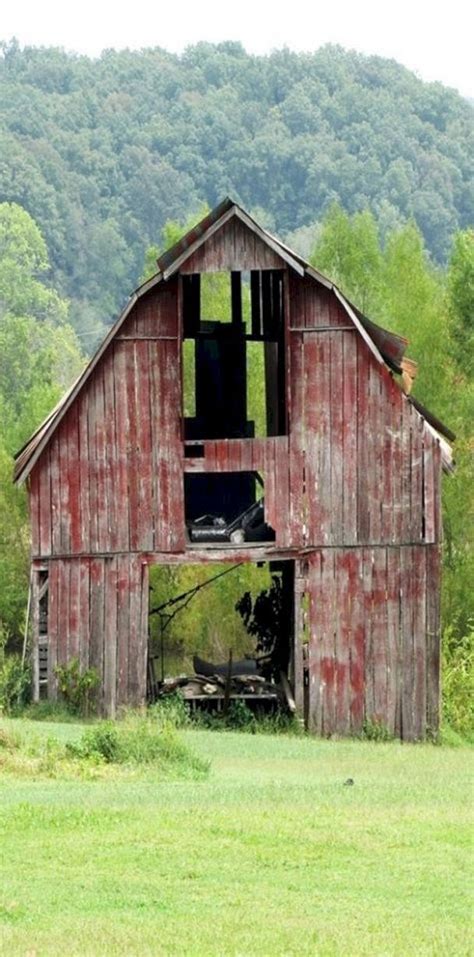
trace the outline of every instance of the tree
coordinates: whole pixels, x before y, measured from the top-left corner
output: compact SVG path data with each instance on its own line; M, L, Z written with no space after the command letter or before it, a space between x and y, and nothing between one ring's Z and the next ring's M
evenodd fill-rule
M451 322L451 335L453 342L455 358L458 364L470 378L474 373L474 229L468 229L455 234L448 270L447 283L448 309Z
M379 242L377 225L372 214L367 210L350 217L339 204L333 203L324 219L322 229L311 255L311 262L324 273L328 274L335 283L343 288L350 299L354 301L363 312L372 313L377 307L379 298L382 258Z
M62 392L81 369L83 361L74 330L67 324L67 303L41 279L47 275L49 265L46 247L40 231L26 211L14 204L0 204L0 417L2 424L0 443L0 576L2 583L0 594L0 624L14 637L20 634L26 601L28 573L29 533L25 491L12 485L13 454L24 442L54 405Z

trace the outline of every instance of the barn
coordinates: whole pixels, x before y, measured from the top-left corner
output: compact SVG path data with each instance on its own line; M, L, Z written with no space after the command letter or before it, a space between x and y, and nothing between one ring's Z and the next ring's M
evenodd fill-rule
M286 672L297 708L311 731L323 735L360 733L365 721L376 721L404 740L422 739L439 724L441 476L451 463L449 430L409 395L416 364L404 358L406 341L371 322L328 280L261 226L228 197L159 260L157 274L135 292L86 369L16 457L15 482L28 484L32 539L31 596L34 696L57 696L55 666L77 658L83 668L94 666L100 675L100 711L113 717L121 706L141 706L146 696L150 566L157 564L267 562L281 573L288 610ZM259 353L265 415L258 425L249 415L249 354ZM209 273L227 276L228 316L216 321L205 288Z

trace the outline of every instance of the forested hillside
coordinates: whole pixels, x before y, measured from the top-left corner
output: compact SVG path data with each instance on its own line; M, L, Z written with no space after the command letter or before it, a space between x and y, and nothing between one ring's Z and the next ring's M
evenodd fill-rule
M326 46L313 54L296 54L284 49L267 57L249 56L239 44L197 45L179 56L160 50L105 52L97 61L51 49L19 49L15 42L3 45L0 60L0 201L19 203L35 220L45 238L51 263L50 283L72 302L70 316L87 349L94 344L94 330L112 320L141 273L145 248L158 239L167 219L184 220L204 203L212 205L229 193L280 235L304 238L304 228L318 223L335 199L350 213L367 208L373 212L383 234L414 216L435 262L446 261L453 233L474 221L472 189L473 113L471 104L439 84L425 84L397 63Z

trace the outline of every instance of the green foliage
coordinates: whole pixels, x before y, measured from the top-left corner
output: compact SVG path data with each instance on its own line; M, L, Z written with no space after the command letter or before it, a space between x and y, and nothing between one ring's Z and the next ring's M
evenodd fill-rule
M247 729L255 723L254 715L243 700L235 700L230 702L227 712L224 717L224 721L227 728L234 730L240 730Z
M363 723L362 738L369 741L386 742L393 740L393 736L378 716L374 716L371 718L366 718Z
M448 306L451 323L451 334L453 342L454 353L458 363L465 373L472 378L474 371L474 228L456 233L449 263L447 282Z
M166 220L185 222L204 202L212 206L226 194L233 195L279 235L318 222L335 199L350 213L369 208L386 231L414 216L436 261L446 258L453 232L472 223L472 108L461 96L439 84L425 84L397 63L328 46L308 55L276 50L269 56L248 55L238 44L200 44L177 56L160 49L109 51L93 60L52 49L17 48L5 44L0 59L0 197L27 209L40 227L52 260L52 284L71 300L74 323L92 346L98 326L112 319L135 284L146 247L158 242Z
M468 629L465 635L460 639L456 638L453 627L447 628L443 636L443 678L442 685L443 707L443 722L453 731L464 739L474 740L474 620L468 623Z
M161 620L165 626L163 633L165 674L173 674L192 671L192 656L196 653L205 658L218 662L227 660L230 646L236 659L255 652L255 643L235 610L235 604L246 590L254 596L270 582L269 569L247 564L239 567L203 589L175 615L170 624L166 626L166 608ZM169 599L186 592L197 584L209 580L230 566L213 564L212 566L157 566L150 568L150 583L152 587L149 607L156 608ZM153 653L159 656L161 652L161 631L160 616L151 614L150 622ZM173 606L167 611L174 612L177 606Z
M330 274L335 283L344 287L348 294L363 312L371 316L378 304L381 278L382 255L379 243L378 228L373 214L367 210L350 217L337 203L333 203L325 216L322 229L316 245L312 252L312 258L321 272Z
M151 719L155 722L157 726L170 725L175 728L182 728L188 726L190 722L189 708L182 695L178 692L174 692L159 699L159 701L149 707L148 712Z
M164 772L170 771L198 777L206 775L209 769L209 763L195 756L188 746L177 735L172 723L157 723L152 713L146 715L130 714L121 722L103 721L86 730L79 742L69 744L68 749L72 756L82 758L103 760L106 764L154 765Z
M67 321L67 303L46 283L49 264L44 238L28 213L16 204L2 203L0 207L0 418L3 426L0 441L0 578L2 585L0 592L0 623L7 627L14 638L19 636L22 628L28 583L29 537L25 491L12 486L13 453L19 449L55 404L61 393L77 375L83 364L76 335Z
M0 714L12 714L17 713L30 701L31 675L29 667L23 664L20 655L7 653L6 649L7 641L5 634L0 634Z
M39 701L30 703L22 712L22 717L33 721L44 722L52 722L68 724L77 722L78 716L63 702L46 698Z
M242 731L253 735L258 734L299 736L305 733L301 722L292 715L279 709L273 713L253 712L243 700L232 700L226 713L202 709L193 711L189 716L189 726L216 731Z
M241 616L247 632L257 639L256 643L257 651L267 655L271 655L273 669L277 678L281 669L286 669L287 648L285 646L286 637L290 631L291 624L288 617L289 613L284 601L282 581L280 577L273 574L270 587L262 590L253 601L250 592L246 592L236 603L236 610Z
M72 658L65 666L57 665L54 670L57 680L58 690L67 707L71 713L87 717L94 702L94 694L100 683L96 668L81 670L78 658Z

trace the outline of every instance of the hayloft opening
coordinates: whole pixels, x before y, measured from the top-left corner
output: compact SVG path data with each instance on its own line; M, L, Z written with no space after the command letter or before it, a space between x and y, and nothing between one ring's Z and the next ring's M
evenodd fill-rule
M215 545L266 542L275 540L275 531L265 521L264 478L257 472L198 472L184 474L184 488L185 518L188 538L191 543Z
M227 692L233 700L240 698L254 708L286 705L291 689L288 680L291 664L294 629L293 613L294 597L294 562L282 562L189 564L185 565L157 565L150 568L148 672L148 699L153 700L177 691L194 705L221 709Z
M284 332L284 274L282 270L281 270L183 275L183 342L182 367L184 439L252 438L286 434L287 428L285 393Z

